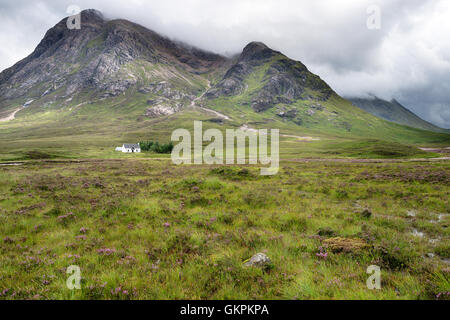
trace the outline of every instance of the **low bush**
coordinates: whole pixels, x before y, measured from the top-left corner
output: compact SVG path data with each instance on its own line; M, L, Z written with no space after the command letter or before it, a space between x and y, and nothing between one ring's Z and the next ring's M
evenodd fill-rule
M140 142L140 146L142 151L151 151L157 153L162 153L166 154L171 153L174 146L172 142L170 142L166 144L160 144L159 142L147 141L143 141L145 142Z

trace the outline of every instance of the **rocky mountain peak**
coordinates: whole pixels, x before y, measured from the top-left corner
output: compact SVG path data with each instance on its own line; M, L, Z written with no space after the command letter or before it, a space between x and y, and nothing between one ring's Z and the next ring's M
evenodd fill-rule
M261 42L250 42L249 44L245 46L240 56L240 60L248 60L246 61L255 60L262 60L267 59L273 56L279 52L277 52L271 49L263 43Z
M101 22L105 21L105 19L103 15L99 10L93 9L87 9L82 11L81 12L81 17L82 21L97 22Z
M265 44L262 42L257 41L253 41L249 43L243 48L243 53L251 51L255 51L269 49L269 47Z
M69 29L67 26L67 21L69 17L64 18L52 28L47 31L44 37L38 45L32 55L26 58L37 58L44 54L49 56L59 49L63 48L72 47L69 43L75 44L79 44L80 40L74 38L89 38L92 33L96 32L102 28L105 22L102 14L100 11L93 9L82 10L80 14L81 25L81 29Z
M299 100L318 100L323 101L328 99L333 93L332 89L322 80L317 76L311 73L301 62L290 59L281 53L270 48L262 42L250 42L243 50L237 61L226 73L221 81L214 87L207 92L206 97L211 99L221 96L233 96L245 94L249 95L251 100L250 105L257 112L261 112L274 107L279 104L290 105ZM265 70L259 82L263 85L255 88L249 93L247 79L250 75L261 71ZM310 95L309 92L315 92L314 96Z
M67 27L68 17L64 18L47 32L32 54L0 73L0 101L22 97L24 101L28 99L37 99L59 90L58 98L65 99L85 89L101 91L101 94L114 95L120 94L140 81L146 82L157 76L164 78L175 77L177 67L184 72L200 74L220 65L226 60L222 56L207 52L172 40L135 23L122 19L106 20L100 11L93 9L81 11L81 29L71 29ZM150 71L152 65L158 65L165 71ZM142 72L144 66L148 69Z

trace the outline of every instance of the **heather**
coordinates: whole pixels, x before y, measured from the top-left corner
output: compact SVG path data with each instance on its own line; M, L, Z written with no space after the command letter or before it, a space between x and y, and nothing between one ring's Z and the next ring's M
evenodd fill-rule
M272 176L259 176L259 167L243 166L174 165L168 160L134 159L61 161L30 161L18 166L0 166L0 299L449 299L449 186L450 172L448 162L382 162L378 163L315 161L306 162L282 161L279 174ZM381 269L381 290L369 290L366 285L368 265L378 265ZM81 290L68 290L66 268L76 264L81 270ZM269 256L271 263L266 268L244 266L244 262L259 252Z

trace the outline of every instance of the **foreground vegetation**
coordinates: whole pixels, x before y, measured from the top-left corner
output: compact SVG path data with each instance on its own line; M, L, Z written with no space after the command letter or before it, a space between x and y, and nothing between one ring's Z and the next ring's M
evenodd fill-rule
M449 299L449 197L450 167L448 162L361 163L311 162L282 162L279 175L260 177L258 168L249 166L176 166L165 160L134 159L74 161L32 161L20 166L0 166L0 299ZM81 290L69 290L66 286L66 267L77 264L81 269ZM369 290L366 286L368 265L378 265L381 269L381 290ZM243 266L244 262L258 252L266 253L272 262L263 268Z

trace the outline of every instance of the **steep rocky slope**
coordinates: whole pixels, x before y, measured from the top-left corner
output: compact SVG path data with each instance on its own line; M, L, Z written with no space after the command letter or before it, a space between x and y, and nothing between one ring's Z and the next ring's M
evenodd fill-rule
M23 103L30 99L38 99L58 90L58 98L68 98L86 89L100 93L105 97L118 95L132 86L146 84L153 79L161 80L175 80L186 83L185 89L192 85L189 81L194 75L204 73L218 67L225 62L225 58L172 41L141 26L125 20L105 20L99 11L86 10L81 13L81 29L68 30L65 18L48 31L33 53L26 58L0 73L0 96L3 103L7 100L22 99ZM195 86L191 86L191 93L195 91Z
M309 72L305 65L300 62L289 59L281 53L271 49L261 42L252 42L246 46L236 62L227 72L224 77L215 87L208 91L207 98L216 98L220 96L230 96L242 94L247 88L244 80L259 67L266 65L265 71L263 77L263 86L253 93L251 101L251 106L257 113L273 107L278 103L292 104L295 100L308 98L307 89L312 90L319 94L315 98L320 101L327 100L334 92L328 85L317 76Z

